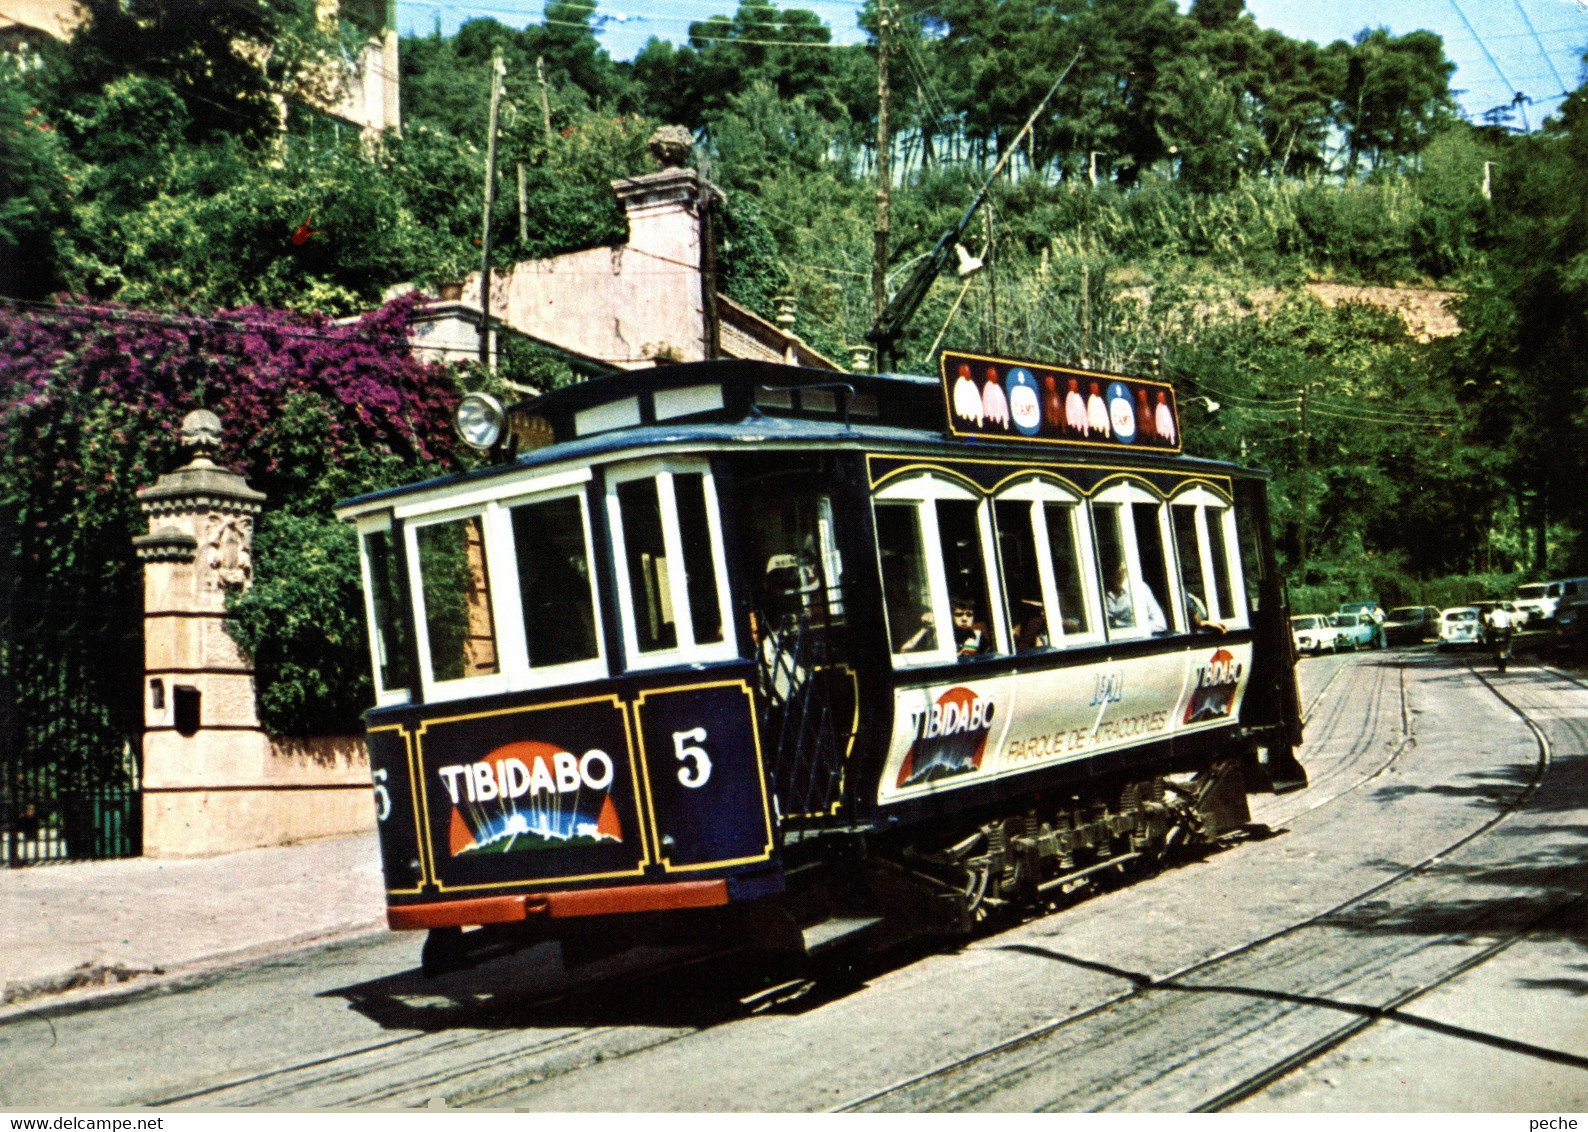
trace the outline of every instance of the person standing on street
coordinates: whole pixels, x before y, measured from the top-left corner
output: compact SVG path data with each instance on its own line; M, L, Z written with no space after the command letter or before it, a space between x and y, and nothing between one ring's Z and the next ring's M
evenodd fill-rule
M1374 648L1383 649L1387 647L1387 638L1384 627L1386 615L1381 605L1374 604L1370 614L1374 624Z

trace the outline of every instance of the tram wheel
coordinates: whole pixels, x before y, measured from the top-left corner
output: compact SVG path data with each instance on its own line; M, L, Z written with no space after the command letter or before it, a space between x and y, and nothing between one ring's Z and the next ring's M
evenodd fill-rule
M463 932L461 927L430 928L421 952L421 971L425 978L433 978L465 967L464 956Z

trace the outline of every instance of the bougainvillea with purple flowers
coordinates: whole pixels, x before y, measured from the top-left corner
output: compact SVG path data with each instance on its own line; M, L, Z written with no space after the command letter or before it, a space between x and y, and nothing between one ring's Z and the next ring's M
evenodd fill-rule
M0 669L15 709L8 736L35 766L46 762L64 782L103 781L119 772L126 740L138 733L141 709L141 575L130 540L147 529L134 492L182 463L176 428L188 410L208 407L223 421L223 448L215 459L270 496L259 526L255 589L265 596L304 570L318 570L313 588L343 616L308 610L293 618L266 603L239 612L244 646L270 654L278 670L299 671L304 650L363 658L352 531L338 529L328 509L337 498L457 467L450 420L458 393L453 370L413 360L406 336L417 297L393 300L352 325L257 308L198 314L59 304L0 310L0 556L0 599L11 608L0 644ZM326 721L276 711L276 728L301 732ZM343 675L315 669L316 686L365 679L362 662ZM337 553L294 556L290 546L294 534ZM355 685L325 692L345 705L365 694ZM268 698L271 673L260 664L261 704Z

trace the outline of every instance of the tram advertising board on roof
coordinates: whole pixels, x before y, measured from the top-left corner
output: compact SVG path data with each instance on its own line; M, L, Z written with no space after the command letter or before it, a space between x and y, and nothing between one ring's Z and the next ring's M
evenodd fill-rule
M1178 454L1183 447L1174 388L1166 383L1112 373L945 350L939 363L950 434L962 437L993 437L1002 440L1108 449L1136 449Z

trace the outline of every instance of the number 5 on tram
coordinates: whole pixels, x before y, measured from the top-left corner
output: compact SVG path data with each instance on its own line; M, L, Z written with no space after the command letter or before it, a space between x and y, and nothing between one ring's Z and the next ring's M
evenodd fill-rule
M1173 389L1153 381L1004 359L945 354L939 378L831 373L738 360L683 364L569 385L507 412L478 394L460 405L460 430L499 459L477 470L345 501L337 511L359 531L377 701L366 718L391 928L431 930L425 966L436 971L496 948L560 938L574 955L642 941L729 941L804 953L916 931L968 931L981 918L1054 900L1100 872L1156 861L1175 844L1213 840L1247 822L1246 791L1305 785L1292 753L1301 727L1283 589L1274 565L1263 474L1183 455ZM518 454L512 435L552 441Z

